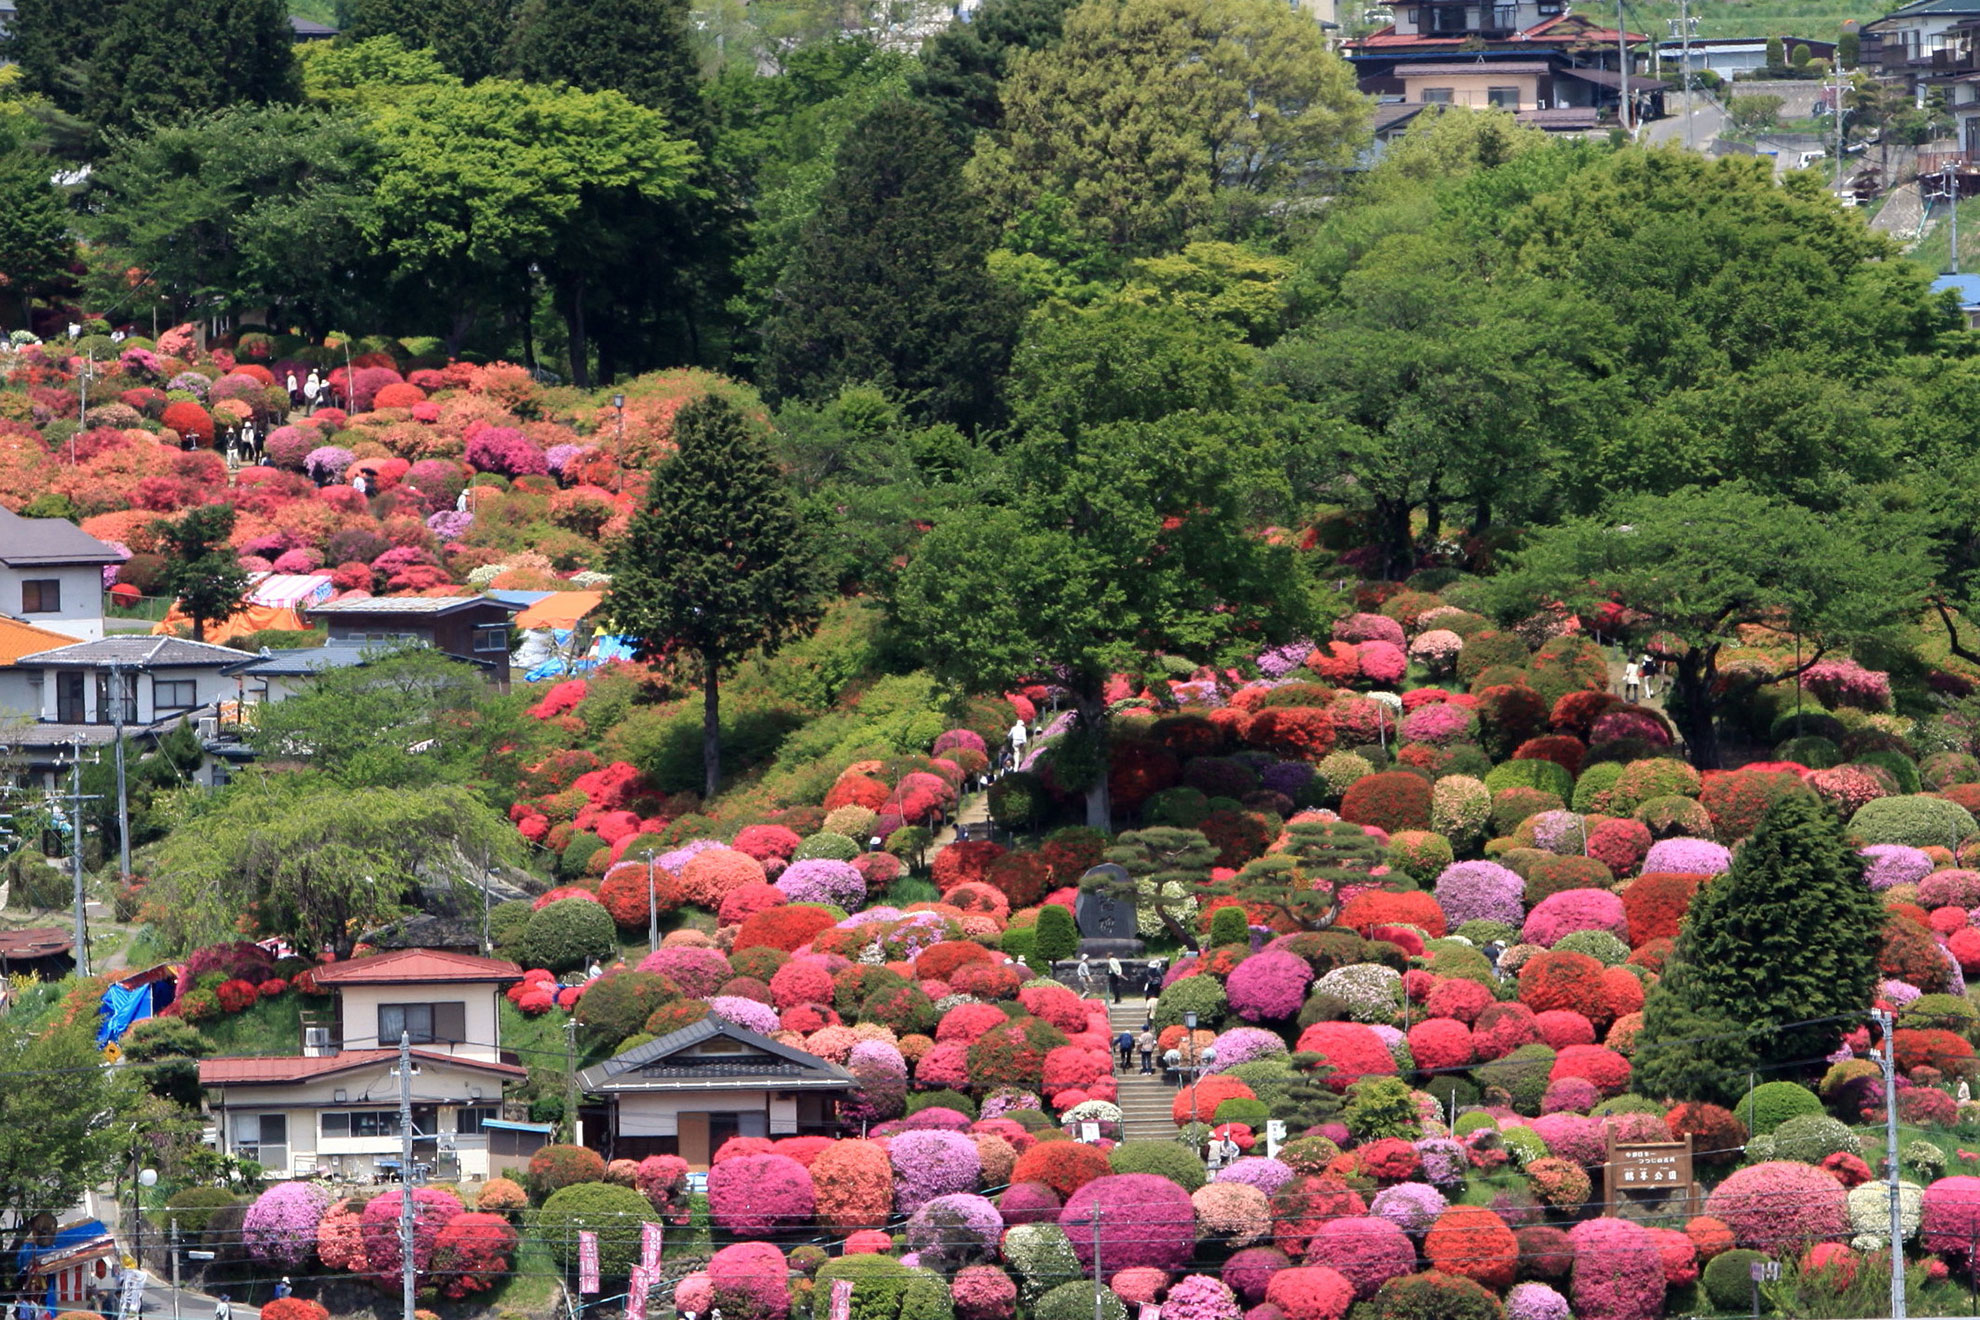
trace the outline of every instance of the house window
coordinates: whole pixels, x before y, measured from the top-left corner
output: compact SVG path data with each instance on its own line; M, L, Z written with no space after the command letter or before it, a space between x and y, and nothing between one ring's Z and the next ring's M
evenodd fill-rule
M1488 106L1517 111L1520 107L1520 89L1516 87L1489 87L1487 95Z
M476 1106L460 1108L457 1112L457 1134L464 1136L482 1134L485 1130L485 1122L500 1119L501 1112L499 1106Z
M1453 101L1453 89L1448 87L1439 88L1423 88L1421 94L1421 103L1428 105L1450 105Z
M509 629L505 626L493 626L489 627L477 627L474 631L473 645L476 652L501 652L506 653L509 649Z
M190 710L198 705L196 683L192 680L166 680L154 679L154 710L159 713Z
M320 1135L326 1138L375 1138L400 1136L399 1114L392 1110L361 1110L357 1111L325 1111L320 1116Z
M71 671L58 674L56 696L57 720L62 723L74 724L83 722L86 714L85 700L87 688L86 677L83 673Z
M459 1043L465 1039L464 1002L432 1004L381 1004L378 1009L378 1039L387 1044L398 1041L403 1032L414 1045L440 1042Z
M136 675L125 675L113 688L113 675L99 672L94 680L98 715L97 722L107 724L121 720L127 724L137 721Z
M22 613L27 614L45 613L49 614L60 613L61 609L60 579L22 581Z
M271 1167L286 1166L286 1115L281 1113L238 1116L234 1123L234 1153L241 1158L256 1161Z

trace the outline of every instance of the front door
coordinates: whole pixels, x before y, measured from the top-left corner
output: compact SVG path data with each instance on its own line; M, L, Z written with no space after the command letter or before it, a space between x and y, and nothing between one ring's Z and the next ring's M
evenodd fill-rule
M706 1171L710 1166L710 1115L706 1113L682 1113L677 1116L679 1155L693 1171Z

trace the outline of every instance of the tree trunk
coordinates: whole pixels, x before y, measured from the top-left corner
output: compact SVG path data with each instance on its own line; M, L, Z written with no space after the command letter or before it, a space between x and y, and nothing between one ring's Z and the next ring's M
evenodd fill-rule
M703 748L705 778L703 799L712 801L718 793L720 780L719 682L717 663L705 651L701 657L704 671Z
M590 389L589 348L587 341L583 283L581 279L574 283L567 296L565 310L569 341L569 353L573 384L580 389Z
M1106 708L1102 694L1077 694L1075 698L1081 730L1085 736L1095 738L1100 749L1098 772L1094 783L1086 792L1086 822L1088 827L1111 833L1111 802L1109 781L1112 757L1106 746Z
M1673 718L1685 738L1688 756L1695 769L1718 769L1719 751L1716 734L1715 707L1710 694L1712 678L1703 659L1694 654L1681 657L1675 665L1675 690L1680 698Z
M1375 507L1377 536L1384 553L1384 575L1393 578L1399 576L1395 571L1398 567L1408 565L1412 558L1409 524L1410 505L1407 501L1377 497Z
M1423 541L1426 548L1433 551L1441 533L1442 511L1441 500L1433 498L1426 502L1426 526Z
M192 640L199 642L204 642L204 617L194 612L191 617L192 629Z

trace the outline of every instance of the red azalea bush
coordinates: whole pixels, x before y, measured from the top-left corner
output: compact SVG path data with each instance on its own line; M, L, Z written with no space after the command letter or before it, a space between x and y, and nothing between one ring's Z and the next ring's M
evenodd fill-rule
M1518 979L1520 1000L1536 1012L1557 1009L1578 1012L1592 1021L1605 1021L1608 1015L1602 963L1586 954L1550 951L1532 956L1521 966Z
M736 930L732 947L738 952L752 948L768 948L791 952L809 942L816 936L835 925L831 914L820 908L809 906L785 906L772 908L752 914Z
M602 1156L587 1147L565 1144L554 1144L541 1147L531 1157L528 1168L529 1183L541 1195L578 1183L603 1181L605 1174L605 1164Z
M1274 1308L1287 1320L1343 1320L1356 1298L1356 1287L1337 1270L1321 1266L1302 1266L1279 1271L1268 1283L1265 1295L1267 1306Z
M952 844L935 853L930 875L939 890L945 892L966 881L987 881L993 864L1008 852L1002 845L989 841L973 840Z
M1472 1206L1454 1206L1441 1213L1423 1240L1423 1252L1437 1269L1445 1273L1469 1278L1488 1288L1502 1291L1513 1283L1519 1256L1519 1242L1503 1220L1489 1209Z
M1629 876L1640 866L1652 843L1649 828L1635 819L1622 818L1605 821L1590 833L1587 840L1588 855L1606 866L1616 876Z
M455 1300L490 1289L508 1275L520 1239L517 1232L501 1214L473 1212L460 1214L449 1221L436 1236L433 1257L433 1268L442 1295ZM262 1309L263 1320L268 1320L269 1306Z
M1088 1182L1111 1174L1111 1168L1105 1153L1086 1143L1063 1141L1048 1141L1038 1143L1020 1156L1010 1175L1012 1184L1037 1184L1049 1189L1062 1203Z
M401 1199L405 1190L396 1188L368 1201L359 1218L368 1276L385 1286L395 1287L399 1284L403 1259L400 1235ZM450 1222L465 1213L459 1199L436 1188L419 1187L411 1190L415 1204L413 1250L415 1274L429 1275L439 1236Z
M1387 925L1406 925L1420 927L1432 938L1442 938L1446 933L1445 915L1436 898L1422 891L1391 892L1380 890L1369 890L1357 895L1344 905L1336 918L1336 925L1341 928L1366 932L1371 927Z
M1653 939L1665 938L1674 939L1692 900L1707 878L1701 875L1667 872L1653 872L1639 876L1621 896L1628 926L1627 939L1632 947L1638 947Z
M1432 1017L1413 1025L1407 1033L1411 1054L1418 1068L1430 1071L1468 1068L1475 1059L1471 1030L1462 1022L1450 1018Z
M1365 776L1351 784L1343 797L1340 812L1342 818L1358 824L1373 825L1391 833L1403 830L1427 830L1431 828L1431 782L1423 776L1407 771L1392 771Z
M1398 1070L1394 1059L1380 1036L1369 1027L1359 1023L1338 1021L1316 1023L1304 1030L1296 1044L1296 1050L1319 1052L1334 1069L1326 1081L1330 1088L1343 1092L1354 1081L1369 1075L1394 1075Z
M1612 1049L1594 1045L1571 1045L1559 1051L1550 1073L1550 1080L1555 1081L1571 1077L1581 1078L1591 1083L1605 1097L1620 1095L1627 1089L1631 1073L1629 1060Z
M1300 1175L1282 1183L1270 1200L1274 1244L1291 1258L1304 1258L1312 1238L1325 1223L1342 1218L1367 1215L1367 1206L1359 1194L1338 1178L1324 1175Z
M842 1139L817 1155L808 1168L814 1186L816 1215L821 1224L834 1229L851 1229L886 1222L893 1211L893 1171L885 1146L875 1141Z

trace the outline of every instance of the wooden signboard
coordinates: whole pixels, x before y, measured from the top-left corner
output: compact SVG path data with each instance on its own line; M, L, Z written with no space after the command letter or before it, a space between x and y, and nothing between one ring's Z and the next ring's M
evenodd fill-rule
M1688 1203L1694 1193L1692 1137L1688 1134L1681 1142L1616 1142L1612 1136L1608 1144L1605 1174L1606 1198L1612 1207L1619 1207L1626 1201L1647 1201L1666 1206L1673 1202Z

